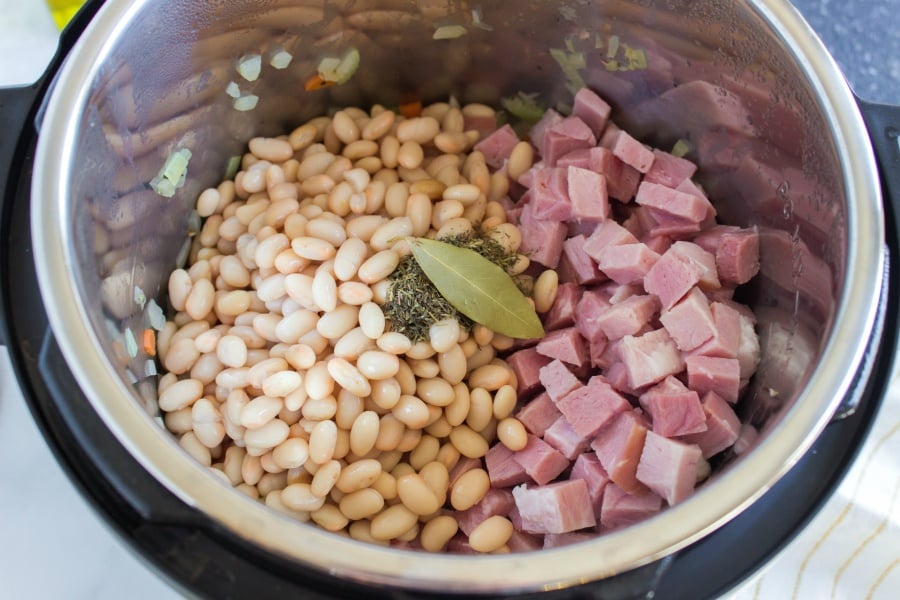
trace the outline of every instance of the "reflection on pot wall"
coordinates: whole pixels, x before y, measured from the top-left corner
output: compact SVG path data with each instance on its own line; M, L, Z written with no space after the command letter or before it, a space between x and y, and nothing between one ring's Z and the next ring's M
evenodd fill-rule
M479 3L454 0L333 1L195 2L137 4L132 33L111 49L89 92L90 110L81 116L76 155L81 171L69 184L81 289L90 306L104 305L111 328L97 310L94 324L110 355L131 381L150 381L155 368L136 337L151 324L147 310L152 298L163 304L167 274L186 255L185 234L197 235L200 222L191 212L198 193L221 180L230 161L253 135L278 135L333 107L379 103L392 107L412 96L426 102L448 98L497 104L517 92L534 93L542 106L565 111L577 86L588 85L612 101L615 119L660 148L685 139L723 222L760 226L762 276L743 299L757 308L765 364L748 392L754 399L745 410L759 423L793 397L811 371L833 317L845 266L846 230L841 175L822 113L796 69L770 50L778 40L749 34L760 19L740 3L687 1ZM360 65L348 83L305 92L304 88L324 56L342 57L352 47L360 51ZM184 147L192 152L184 184L168 199L148 188L171 154ZM261 75L248 82L235 70L241 57L256 53L262 57ZM437 27L461 24L466 34L451 39L433 40ZM268 61L282 49L293 55L288 68L276 69ZM253 110L236 110L234 96L259 98ZM149 410L154 411L153 384L142 390Z

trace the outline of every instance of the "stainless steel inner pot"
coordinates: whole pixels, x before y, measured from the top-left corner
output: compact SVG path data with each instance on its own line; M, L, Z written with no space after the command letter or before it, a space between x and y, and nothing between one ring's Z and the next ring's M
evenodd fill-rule
M79 384L107 426L148 471L187 504L199 508L230 531L261 547L342 578L408 588L454 590L549 589L603 578L661 558L715 530L763 494L810 446L850 389L875 318L883 270L884 227L875 161L852 95L827 51L786 0L731 2L691 0L469 2L464 0L228 0L107 0L68 58L44 112L35 166L32 218L38 276L53 331ZM253 135L279 134L335 106L394 104L411 94L427 102L454 97L493 104L519 91L537 93L546 107L571 104L573 80L549 54L551 48L585 53L586 65L576 71L586 84L613 101L615 120L661 148L686 138L722 221L761 228L762 270L747 298L758 313L763 361L743 400L742 418L761 429L753 449L723 462L691 499L645 522L580 544L537 553L490 556L437 556L366 545L290 519L233 490L192 461L155 417L155 378L145 376L146 356L129 357L123 331L143 327L134 288L162 301L167 276L180 259L197 193L221 180L228 163ZM340 55L352 46L361 52L359 69L347 84L308 93L303 85L324 55ZM169 200L147 188L170 153L183 147L193 152L185 185ZM607 54L613 41L646 52L647 68L614 70ZM262 76L251 85L236 73L237 60L250 52L264 57ZM237 112L225 90L231 80L260 98L254 111ZM432 40L436 27L462 24L467 34L450 40ZM287 70L271 69L267 57L282 48L294 55Z

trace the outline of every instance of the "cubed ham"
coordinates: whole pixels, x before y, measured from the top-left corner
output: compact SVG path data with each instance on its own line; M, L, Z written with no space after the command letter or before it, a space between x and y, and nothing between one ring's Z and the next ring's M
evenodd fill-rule
M692 355L685 358L688 380L688 386L702 396L708 392L714 392L723 399L731 403L737 402L739 393L741 377L740 366L738 359L713 357L698 355Z
M681 440L689 444L695 444L700 447L703 457L707 459L732 446L737 439L740 432L741 424L739 419L732 408L728 403L713 392L708 392L703 398L701 403L706 419L707 429L702 432L684 436Z
M604 359L609 346L608 340L602 336L589 340L589 348L591 367L603 369L605 364Z
M596 522L587 486L583 480L575 479L541 486L521 485L514 488L512 492L523 527L526 532L544 534L560 534L595 526Z
M724 234L715 254L718 271L722 280L740 285L749 282L759 271L760 266L759 257L759 233L754 229L742 229Z
M702 456L701 450L698 446L669 439L651 431L646 434L643 449L637 469L637 479L668 502L670 506L677 504L692 494L696 483L698 464Z
M647 206L657 212L697 223L704 221L711 206L708 200L658 184L645 181L641 181L634 200L640 205Z
M668 310L700 282L701 276L708 275L707 264L697 260L698 253L693 250L686 252L682 244L693 246L711 258L713 257L691 242L675 242L655 263L648 273L644 281L644 287L647 292L654 294L660 298L663 310Z
M609 483L604 490L600 522L604 530L608 530L635 524L648 518L659 512L662 507L662 498L651 492L638 495L630 494L614 483Z
M706 430L706 417L697 392L686 388L675 377L669 377L661 383L649 389L639 396L640 403L651 419L653 432L668 437L678 436L701 432Z
M517 412L515 416L525 427L528 432L538 437L542 437L544 433L562 414L546 392L542 392L533 399L522 406Z
M624 285L613 282L608 283L610 284L604 286L605 291L609 294L609 300L610 304L614 305L624 301L633 296L642 294L643 290L641 283L628 284Z
M588 541L595 539L596 535L592 533L575 531L576 532L570 532L558 534L546 534L544 537L543 549L550 549Z
M522 235L522 242L519 251L528 255L531 261L539 263L549 268L556 268L562 251L562 245L566 235L566 226L562 222L543 220L537 217L534 212L533 203L528 202L523 208L520 218L520 231Z
M654 148L653 153L655 158L651 167L644 177L644 181L660 184L673 189L683 181L692 177L697 170L697 166L692 162L688 160Z
M581 335L591 343L601 341L605 344L607 339L601 328L599 327L598 320L601 314L611 306L605 294L599 290L589 289L584 292L576 307L575 316L575 326Z
M531 187L532 195L531 203L533 214L537 219L548 221L568 221L573 215L573 208L569 198L567 178L567 170L559 168L545 168L533 172L533 182Z
M694 350L693 354L726 358L736 358L741 340L741 315L729 304L714 301L709 307L713 318L714 328L713 336Z
M641 173L633 167L625 163L613 154L608 148L602 147L592 148L589 154L590 168L606 177L608 196L622 203L628 203L635 197L641 178Z
M539 389L541 385L539 372L541 368L548 364L551 359L538 353L535 347L531 347L517 351L509 356L506 360L516 377L519 398L526 398Z
M566 365L558 359L553 359L546 365L542 367L539 372L539 379L550 399L555 403L572 391L581 387L581 383Z
M644 485L636 479L636 472L644 443L649 427L644 417L634 410L627 410L620 413L605 427L598 433L592 442L591 446L611 480L629 493L643 493L646 489Z
M513 532L506 544L512 552L528 552L542 549L543 545L542 536L523 532L517 528Z
M660 212L642 205L640 208L646 209L649 216L652 222L648 229L648 235L659 237L664 236L682 240L694 237L702 228L703 224Z
M599 175L596 170L592 168L592 153L595 148L579 148L568 153L558 159L556 163L556 167L561 168L577 167L583 169L591 170Z
M630 384L632 388L636 389L656 383L669 376L679 373L684 367L682 358L674 342L664 329L657 329L637 337L633 336L625 336L619 349L620 356L627 370Z
M482 461L478 459L461 456L460 457L449 473L449 484L452 488L453 483L460 477L467 472L471 470L482 466Z
M605 376L612 387L619 392L631 396L635 396L639 395L639 391L634 389L630 384L627 368L623 362L619 361L610 362L609 359L597 361L604 364Z
M635 335L652 320L659 308L659 301L654 295L636 295L610 306L595 318L597 326L609 340L619 339L627 335Z
M721 285L718 275L714 256L695 243L688 241L681 240L673 243L670 249L674 255L684 262L694 265L699 270L699 277L698 286L705 291L719 288Z
M508 123L502 127L498 128L474 145L474 150L482 153L488 166L494 169L499 169L506 161L509 157L513 149L520 140L515 132Z
M490 488L482 499L468 510L456 512L456 517L460 530L468 536L479 525L487 519L493 516L507 516L516 504L512 492L507 489Z
M448 542L446 550L449 554L472 555L478 554L478 552L473 549L469 543L467 537L464 533L459 532Z
M485 465L492 486L499 488L508 487L529 481L529 476L523 466L512 457L514 453L501 443L492 445L485 456Z
M548 332L545 336L537 345L537 351L541 354L574 366L579 367L589 362L589 352L587 343L573 326Z
M596 519L600 520L603 495L606 486L610 480L608 475L602 466L598 458L594 452L585 452L576 458L571 470L569 479L580 479L584 480L587 486Z
M527 445L523 449L513 453L513 459L521 465L531 479L540 485L545 485L560 475L569 466L569 462L563 455L541 439L529 434Z
M586 239L584 235L576 235L565 240L563 244L563 258L571 271L574 281L581 285L589 285L603 281L606 279L605 275L600 271L596 263L584 250Z
M581 438L588 439L593 437L617 415L632 408L630 403L620 394L614 390L602 376L593 376L586 386L579 387L571 391L557 401L557 407L575 431Z
M663 326L672 338L679 349L685 351L693 350L711 338L716 332L714 318L707 298L699 288L694 287L685 297L668 310L661 313L660 320Z
M604 138L604 145L610 149L614 156L618 158L641 173L647 173L651 168L655 158L653 152L625 131L621 130L609 138Z
M561 283L558 287L556 296L550 310L545 313L542 319L545 330L550 331L561 328L571 326L575 323L576 313L576 308L580 300L583 291L580 285L573 282Z
M572 217L577 219L597 222L605 220L609 213L609 207L605 176L586 169L573 166L569 166L567 170L568 196Z
M582 87L574 96L573 115L583 120L591 129L594 135L599 138L605 129L611 113L611 107L605 100L587 87Z
M574 460L589 447L589 440L578 435L573 428L565 418L562 416L544 432L542 439L552 447L558 451L570 461Z
M653 251L660 255L664 254L672 246L675 241L673 238L666 234L651 233L647 238L641 240Z
M584 246L584 251L595 260L599 261L603 250L609 247L618 245L638 243L638 239L633 234L618 223L612 220L607 220L598 224L594 231L586 240Z
M539 150L543 147L545 134L554 126L563 120L564 117L551 108L546 110L539 121L532 126L529 132L530 139L533 145Z
M555 166L558 159L564 155L580 148L589 148L596 145L596 138L588 125L582 120L576 116L569 116L551 126L549 130L544 133L540 149L541 157L548 166Z
M648 248L644 243L637 243L608 246L599 252L598 268L608 277L619 284L626 284L638 282L645 278L656 263L661 257Z

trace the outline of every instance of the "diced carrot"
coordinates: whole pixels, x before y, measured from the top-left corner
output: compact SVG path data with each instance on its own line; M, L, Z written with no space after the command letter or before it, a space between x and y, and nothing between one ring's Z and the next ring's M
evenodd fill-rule
M401 103L398 109L403 116L407 118L415 118L420 116L422 111L422 103L418 100L413 100L413 101Z
M303 88L307 91L311 91L329 87L334 86L336 82L324 80L318 72L307 79Z
M142 345L145 352L152 357L156 355L156 337L153 329L144 329L142 335Z

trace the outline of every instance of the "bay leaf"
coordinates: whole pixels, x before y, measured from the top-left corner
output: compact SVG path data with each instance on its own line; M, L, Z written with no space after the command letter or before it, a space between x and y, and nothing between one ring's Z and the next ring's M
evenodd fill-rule
M424 238L410 238L409 243L414 257L424 273L449 303L462 314L496 332L510 337L528 339L542 337L544 333L540 319L527 299L503 269L474 251L443 242Z

